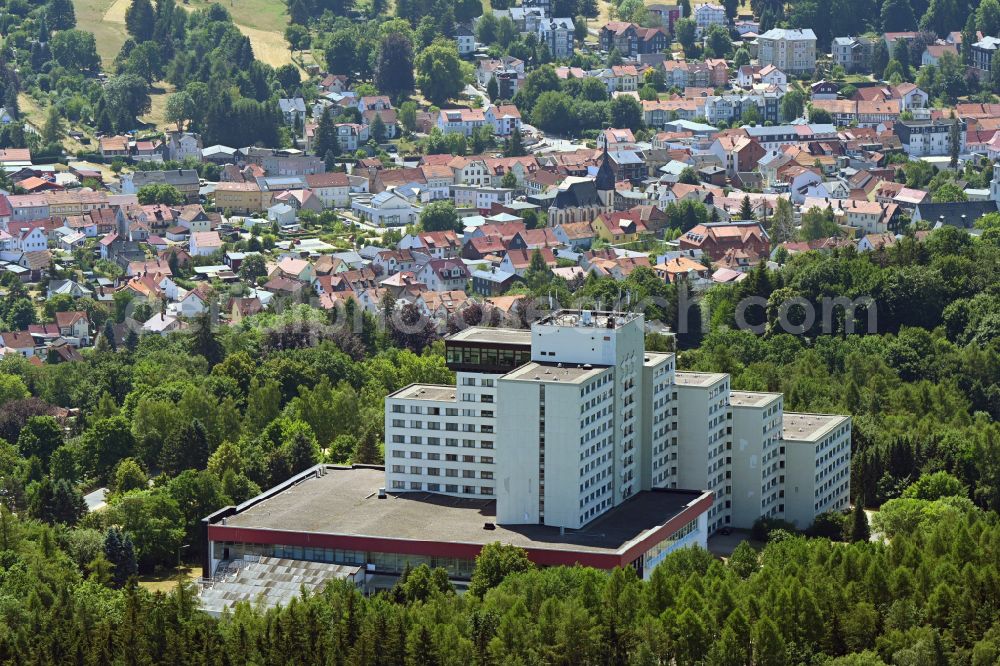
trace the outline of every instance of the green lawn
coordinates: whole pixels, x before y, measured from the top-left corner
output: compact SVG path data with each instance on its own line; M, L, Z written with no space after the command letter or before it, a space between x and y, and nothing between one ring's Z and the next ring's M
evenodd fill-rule
M102 59L105 68L111 63L120 50L127 37L124 25L124 10L128 5L124 3L120 10L121 20L104 20L115 4L122 4L122 0L73 0L77 21L77 29L94 32L98 52ZM116 7L109 19L117 13L120 8Z
M284 38L284 31L288 23L285 3L280 0L224 0L222 4L229 10L236 24L251 40L255 54L259 59L273 66L278 66L292 61ZM114 59L127 37L124 24L124 15L132 0L73 0L79 29L93 32L96 37L98 52L106 69ZM177 6L190 10L205 8L213 3L204 0L191 0Z

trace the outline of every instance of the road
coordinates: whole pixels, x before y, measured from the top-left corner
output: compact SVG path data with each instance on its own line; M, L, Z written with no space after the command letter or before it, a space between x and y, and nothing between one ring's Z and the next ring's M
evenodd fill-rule
M482 108L484 109L490 105L490 100L487 94L483 91L470 84L467 84L463 92L470 97L479 97L482 101Z

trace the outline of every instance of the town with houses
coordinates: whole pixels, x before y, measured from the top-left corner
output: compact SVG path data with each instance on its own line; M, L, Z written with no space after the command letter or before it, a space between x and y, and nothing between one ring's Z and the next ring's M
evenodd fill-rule
M323 459L257 495L214 510L199 523L200 604L213 615L264 592L266 605L286 604L296 590L264 583L286 569L316 584L335 576L370 594L432 561L466 587L482 550L495 541L520 547L535 566L630 567L644 581L668 554L773 520L804 531L826 513L848 513L859 496L852 485L853 414L788 411L786 392L734 388L735 373L683 370L678 322L634 311L630 289L637 274L696 302L708 329L713 290L758 280L762 270L780 276L799 255L882 257L899 243L926 244L942 229L979 239L1000 216L1000 106L999 13L993 35L975 25L837 35L828 26L796 27L737 4L645 4L639 21L619 7L599 20L555 13L565 2L526 0L471 18L424 47L454 56L459 79L442 101L418 63L408 92L379 89L383 77L303 63L301 83L275 102L281 145L209 145L198 127L100 132L88 150L55 158L29 148L0 148L0 299L31 304L0 316L0 356L20 356L36 367L84 361L99 349L135 348L143 338L195 334L208 320L221 331L308 305L334 323L348 310L381 322L418 313L455 383L413 382L385 396L380 461ZM566 299L600 280L615 300L579 305ZM496 48L497 25L534 49L529 55Z

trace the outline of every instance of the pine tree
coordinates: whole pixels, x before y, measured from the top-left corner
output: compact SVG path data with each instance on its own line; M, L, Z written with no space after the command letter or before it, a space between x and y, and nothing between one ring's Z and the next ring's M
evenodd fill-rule
M526 155L527 152L523 144L522 137L519 130L515 129L512 133L509 139L505 142L504 153L504 157L518 157Z
M106 341L111 351L117 351L117 344L115 338L113 326L111 319L108 319L105 323L103 330L102 336Z
M855 499L855 505L852 514L852 524L850 538L851 542L868 541L871 535L867 516L864 510L864 506L861 496Z
M378 464L382 458L377 441L378 435L373 429L369 428L363 434L359 440L357 447L352 456L352 462L359 464Z
M375 142L381 144L385 142L387 129L380 113L376 112L370 126L370 133Z
M753 627L753 663L757 666L785 666L787 662L785 643L777 626L769 617L763 616Z
M222 361L225 355L225 351L213 330L211 311L207 310L197 316L191 340L191 353L205 358L210 368Z
M340 154L340 148L338 144L337 129L332 117L329 107L323 109L316 131L313 148L316 155L325 155L330 152L336 155Z
M495 76L491 76L486 88L486 92L491 102L495 102L499 95L499 86L497 80Z
M104 548L104 556L113 568L112 584L118 588L123 587L128 579L137 573L138 569L135 551L131 538L126 535L117 527L109 527L105 535Z
M755 218L751 202L749 195L745 195L741 203L739 214L739 220L754 220Z
M149 0L133 0L125 14L125 21L127 32L139 43L152 39L155 23L155 14L152 5Z

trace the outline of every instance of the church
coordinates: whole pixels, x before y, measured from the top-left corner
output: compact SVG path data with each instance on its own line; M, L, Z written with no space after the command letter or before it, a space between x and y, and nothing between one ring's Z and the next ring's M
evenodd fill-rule
M595 178L581 177L567 177L559 186L555 197L548 211L548 222L550 226L581 222L591 222L600 215L613 211L615 187L615 175L607 152L605 149Z

